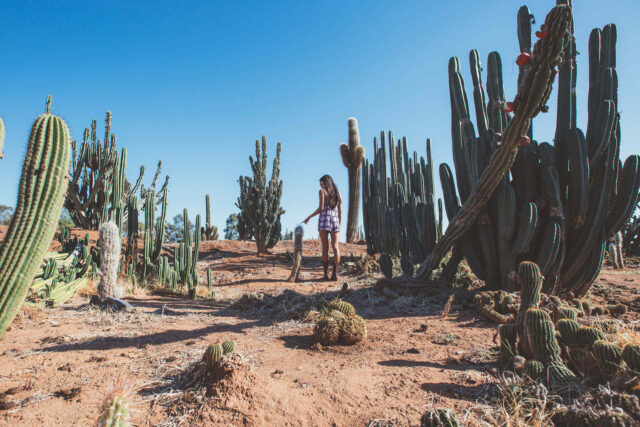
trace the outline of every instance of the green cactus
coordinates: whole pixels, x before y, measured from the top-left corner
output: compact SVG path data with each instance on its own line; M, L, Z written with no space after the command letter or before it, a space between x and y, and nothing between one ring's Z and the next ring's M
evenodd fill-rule
M540 378L544 375L545 369L544 365L540 361L534 360L526 360L524 367L524 372L527 376L533 380L536 380Z
M314 337L320 344L325 345L331 345L336 343L340 337L341 326L335 318L329 316L325 316L318 321L315 326L314 331Z
M391 257L388 253L384 253L380 255L378 262L381 270L385 276L386 277L390 279L393 277L393 263Z
M129 400L128 393L121 387L116 387L114 391L109 392L101 408L101 414L98 420L98 427L124 427L129 426L129 416L130 416L128 408L129 404Z
M598 340L593 343L592 350L599 362L600 366L607 375L613 375L620 369L622 352L618 346L605 340Z
M520 306L516 320L516 324L518 329L518 334L521 338L520 343L520 347L523 353L529 356L533 356L534 352L532 345L525 331L525 319L527 310L531 308L537 308L540 302L540 293L542 286L542 278L539 267L534 263L526 261L519 264L519 278L521 283L520 302Z
M580 341L582 345L588 347L592 347L595 342L599 340L606 340L604 333L599 329L592 327L581 327L579 333Z
M576 321L577 317L577 311L569 307L561 307L554 310L553 314L554 318L554 321L557 322L561 319L568 319Z
M421 427L457 427L458 423L456 417L450 410L446 409L439 409L435 410L431 410L422 415L421 420Z
M202 236L202 240L205 241L218 240L219 236L217 227L212 225L211 221L211 217L210 198L209 194L206 194L205 198L206 206L205 227L201 228L200 231Z
M212 273L210 268L208 268L207 271L207 288L210 296L214 294L212 282Z
M572 382L577 381L577 378L573 372L567 368L564 364L560 363L552 363L545 366L545 370L544 377L547 384L551 386L557 386L566 384Z
M352 117L348 119L348 144L341 144L340 151L343 163L348 170L349 186L349 202L347 214L347 231L346 236L348 243L356 242L358 223L358 216L360 192L360 170L365 152L364 148L360 144L359 132L356 118Z
M240 209L239 222L241 217L245 230L243 230L244 237L248 238L253 237L256 243L258 254L267 253L269 249L273 248L280 238L281 226L280 218L285 211L281 208L280 203L282 193L283 181L279 180L281 144L277 144L276 156L274 160L271 179L267 182L267 144L266 139L264 135L260 146L260 141L256 140L256 157L255 162L251 155L249 159L253 173L253 178L246 176L239 178L240 194L236 206Z
M222 347L223 351L223 355L226 355L234 352L235 351L236 343L235 341L228 339L227 340L223 342Z
M355 314L345 316L345 318L342 322L340 330L340 343L347 345L351 345L365 340L367 336L367 331L366 324L363 318Z
M557 321L556 327L560 335L560 339L561 343L567 346L577 346L581 345L580 325L574 320L568 318L564 318Z
M530 343L536 359L540 361L546 365L552 363L562 363L561 355L561 350L557 342L555 335L555 329L552 321L549 315L544 310L532 308L525 313L525 334L529 343Z
M498 328L500 339L500 357L499 364L506 368L510 368L517 353L516 351L517 327L511 324L501 324Z
M609 305L606 307L609 311L612 314L621 315L626 313L627 311L627 307L625 304L619 303L620 304Z
M2 335L20 309L26 297L31 283L54 236L68 183L70 148L71 138L66 124L61 118L50 113L51 97L47 97L46 113L37 118L33 125L27 148L20 182L15 210L0 249L0 337Z
M210 344L205 351L204 356L203 354L203 359L206 365L210 369L215 368L219 363L222 359L222 358L225 353L222 345L218 343L214 344Z
M342 313L347 316L356 314L355 308L349 303L345 301L339 300L332 300L328 306L329 310L336 310Z
M621 356L628 368L636 374L640 374L640 345L636 344L627 344L624 348Z

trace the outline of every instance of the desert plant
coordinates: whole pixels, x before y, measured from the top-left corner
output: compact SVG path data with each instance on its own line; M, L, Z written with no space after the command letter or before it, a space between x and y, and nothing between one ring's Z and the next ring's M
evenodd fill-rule
M360 197L360 170L365 152L364 148L360 144L358 125L356 118L352 117L348 119L348 144L341 144L340 151L343 163L348 170L349 192L349 198L347 216L347 229L346 238L348 243L352 243L357 241L358 216Z
M622 241L624 255L629 256L640 256L640 193L639 195L634 214L630 217L623 230Z
M217 227L212 225L211 221L210 197L208 193L205 198L206 202L206 216L205 227L201 227L200 231L202 236L202 241L214 240L218 240L219 236Z
M297 281L299 276L302 260L303 234L304 231L302 226L298 225L295 229L294 252L293 256L294 262L291 273L288 279L289 282L293 282Z
M127 206L130 196L141 190L139 210L143 208L146 192L154 189L161 170L161 162L158 163L157 169L149 189L145 190L142 186L142 180L145 168L141 167L137 181L132 185L127 181L126 174L127 153L125 148L118 154L115 134L111 133L111 113L107 112L105 122L105 134L102 142L96 137L96 120L92 121L91 130L85 129L83 141L78 152L75 140L72 144L72 168L70 185L65 201L65 205L74 223L84 229L97 230L100 224L109 220L114 220L121 231L128 216L128 210ZM163 187L155 194L159 197L163 195L168 182L167 175Z
M100 270L101 272L100 281L97 287L100 300L104 301L108 298L116 297L116 292L117 280L121 249L120 236L118 228L114 222L109 221L101 224L99 232L100 262Z
M69 161L71 149L71 139L67 125L61 118L50 113L51 99L49 95L46 104L46 111L35 120L28 143L18 193L15 211L0 249L0 336L2 335L22 306L34 276L39 267L53 237L68 185Z
M122 384L116 384L108 393L102 405L98 422L98 427L124 427L129 426L129 405L130 393Z
M435 410L431 410L425 413L421 418L421 427L457 427L458 423L456 417L450 410L446 409L439 409Z
M246 176L239 177L240 193L236 206L240 209L238 228L241 238L251 236L255 239L258 254L267 253L270 248L274 247L280 237L281 227L280 218L284 211L279 204L282 194L283 181L279 179L279 172L281 144L277 144L276 156L274 160L271 178L268 182L266 177L267 169L267 146L266 137L262 136L262 144L256 139L256 160L251 155L249 159L253 173L253 178ZM242 232L239 224L242 223Z
M238 214L233 213L229 215L226 221L224 231L223 229L224 235L225 240L239 240L238 225Z

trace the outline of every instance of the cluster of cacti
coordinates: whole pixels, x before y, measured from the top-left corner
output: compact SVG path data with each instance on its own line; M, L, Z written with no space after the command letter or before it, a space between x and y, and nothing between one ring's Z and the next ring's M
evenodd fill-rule
M78 152L75 140L72 144L72 170L69 188L64 205L67 209L74 223L84 229L97 230L100 224L109 220L113 220L121 231L128 216L128 203L131 195L136 194L140 188L140 204L137 208L142 209L147 191L154 189L160 173L161 167L160 161L149 189L145 190L141 184L144 173L144 165L140 169L140 175L133 186L128 182L126 176L126 163L127 153L125 148L118 154L115 135L111 133L111 113L107 111L104 139L101 143L96 134L96 120L92 121L91 130L85 129L83 141ZM157 193L157 198L165 194L163 190L168 184L168 175L162 188Z
M294 255L293 253L294 262L291 273L288 279L289 282L293 282L297 281L299 276L302 261L302 257L303 235L304 231L302 226L298 225L295 229L294 246Z
M343 163L348 170L349 194L347 217L347 226L346 239L349 244L357 241L358 233L358 216L360 196L360 170L365 152L364 148L360 144L358 125L356 118L352 117L348 119L348 144L341 144L340 151Z
M54 236L68 184L71 139L67 125L60 117L53 115L50 111L51 97L47 97L46 112L35 120L28 143L14 213L0 249L0 336L2 335L20 309L26 297L33 279Z
M522 262L519 267L519 279L522 285L520 305L515 325L500 325L498 330L501 342L500 355L501 365L525 374L535 380L543 381L549 385L556 385L578 380L578 375L599 379L607 379L619 373L625 365L633 374L637 367L638 346L630 343L623 349L607 340L607 335L617 333L617 325L610 320L598 319L589 326L579 324L578 316L588 316L585 306L593 313L592 306L587 301L576 299L574 303L575 309L556 297L546 298L546 302L541 304L541 291L543 278L537 265L530 262Z
M327 308L326 313L316 324L314 330L314 336L319 343L323 345L331 345L339 342L346 345L351 345L363 341L367 336L367 330L365 321L361 316L357 315L353 306L347 302L339 300L335 300L330 302Z
M438 409L436 410L431 410L422 415L421 420L421 427L457 427L458 423L454 413L447 409Z
M267 147L266 138L264 135L260 146L260 141L256 140L256 160L251 155L249 159L254 177L243 176L239 177L240 191L240 196L237 201L236 205L240 210L238 217L238 230L241 241L253 237L256 243L258 254L266 253L269 249L273 248L280 238L281 230L280 218L284 211L280 205L282 193L283 181L279 179L279 172L281 144L277 144L276 156L273 162L271 179L267 182Z
M210 197L208 193L205 198L206 200L206 217L205 226L200 229L202 241L206 241L213 240L218 240L219 236L217 227L212 225L211 221Z
M236 343L232 340L228 339L221 344L219 343L210 344L205 351L203 356L203 360L208 369L213 369L219 365L225 355L235 352Z
M619 231L611 237L607 243L607 250L609 255L609 259L614 269L623 269L624 267L623 240L621 231Z
M121 246L120 235L117 225L114 222L110 221L100 224L98 245L100 249L100 280L97 289L100 300L104 302L107 298L122 297L117 290L117 279L120 261Z
M403 270L406 275L413 274L413 266L427 255L435 245L441 234L442 226L442 203L438 199L438 216L436 216L436 207L434 187L433 165L430 139L426 144L426 161L415 152L410 159L407 149L407 141L405 137L396 144L393 134L389 132L387 141L385 133L381 131L379 147L377 138L374 138L374 157L371 164L366 158L362 169L363 219L368 253L372 255L378 253L385 257L379 261L381 265L389 266L390 255L401 256ZM390 278L391 269L382 267L382 271ZM389 169L387 165L387 149L389 156Z
M635 213L630 218L623 228L622 237L622 253L627 256L640 256L640 195L639 193L638 201L635 209Z
M589 41L590 79L587 137L576 126L575 96L576 54L572 19L567 32L569 40L559 64L558 113L554 147L546 142L537 144L529 127L509 170L500 179L493 197L485 197L485 207L478 207L476 217L466 219L468 232L459 234L465 257L476 276L495 289L515 289L515 267L523 260L536 261L545 277L544 292L555 293L571 292L575 295L584 295L599 273L607 240L619 231L632 213L640 185L640 156L630 156L622 166L619 157L620 136L617 110L617 79L615 69L616 28L613 24L593 31ZM457 58L452 58L449 69L452 115L452 133L457 192L448 165L441 165L440 170L447 214L451 223L460 222L458 194L461 202L471 206L481 175L485 177L505 144L509 126L518 121L524 103L523 96L537 57L542 56L542 45L553 33L550 23L546 22L549 33L531 52L531 15L524 5L518 13L518 33L523 59L519 57L521 83L515 103L505 103L500 57L495 51L489 55L487 77L488 103L481 84L478 54L475 50L470 54L478 137L470 120L468 103ZM511 119L505 111L516 113Z
M26 303L32 306L56 306L62 304L71 298L77 290L87 283L90 271L97 269L98 250L94 247L89 250L89 233L81 241L76 238L71 239L67 233L63 233L67 240L63 239L63 247L71 247L71 249L57 253L50 253L46 255L41 270L37 272L29 290ZM69 242L75 242L75 246L70 246Z
M100 415L98 422L98 427L125 427L129 425L129 405L130 393L120 384L116 384L107 394L101 408Z
M475 295L474 298L478 312L493 322L503 324L514 323L517 310L517 305L514 296L503 291L485 291Z

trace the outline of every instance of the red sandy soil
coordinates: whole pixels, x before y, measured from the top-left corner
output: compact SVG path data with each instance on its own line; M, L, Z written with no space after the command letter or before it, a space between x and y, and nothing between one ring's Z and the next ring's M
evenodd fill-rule
M496 326L455 302L449 314L441 314L449 293L440 289L409 293L373 290L377 274L358 274L348 261L365 253L363 245L340 244L346 264L339 282L320 282L319 241L306 241L301 280L297 283L286 282L291 266L292 242L280 242L269 256L256 256L253 242L218 241L203 242L198 267L203 283L207 267L212 269L217 300L200 299L194 301L167 293L130 296L126 298L135 308L134 313L106 313L87 306L87 297L77 296L62 307L41 309L24 308L0 342L0 425L95 425L101 403L110 386L118 379L131 386L131 420L133 425L294 425L298 426L419 425L420 415L429 408L448 407L462 418L494 380L497 345L493 342ZM346 281L349 289L344 297L366 320L369 336L365 342L352 346L319 347L312 338L313 323L303 320L288 320L292 310L306 296L327 293L326 298L334 297ZM231 338L237 342L236 370L206 395L202 389L184 386L192 365L200 360L207 344ZM627 302L632 310L621 318L629 323L636 320L640 311L640 277L637 268L616 272L605 269L593 289L594 299L601 302ZM279 295L286 291L289 302L282 298L268 309L234 309L231 305L247 292ZM453 338L453 343L436 344L446 338Z

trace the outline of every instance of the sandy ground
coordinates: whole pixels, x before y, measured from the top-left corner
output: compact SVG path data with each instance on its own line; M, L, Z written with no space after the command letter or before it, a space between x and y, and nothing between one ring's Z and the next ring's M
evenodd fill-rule
M213 271L216 299L189 300L169 293L130 296L126 298L135 308L135 312L114 314L88 307L86 296L77 296L60 308L24 309L0 341L0 425L95 425L104 396L117 379L131 386L132 425L294 425L298 426L419 425L420 416L427 408L448 407L462 417L494 380L497 346L494 340L496 326L454 301L450 313L441 313L449 292L440 288L410 293L374 290L375 274L357 274L350 262L366 252L364 245L341 245L346 264L339 282L322 282L318 241L305 241L305 258L299 283L286 283L291 265L292 242L279 242L272 255L257 257L253 242L220 241L203 243L198 267L203 283L207 267ZM333 298L346 282L349 287L343 298L352 302L366 321L370 337L363 343L353 346L320 347L312 338L313 324L305 318L304 304L311 299ZM237 371L207 394L201 388L185 386L192 365L200 360L207 344L231 338L237 341ZM622 318L632 324L640 311L640 273L636 268L617 272L605 269L592 291L599 302L627 302L632 310ZM270 304L262 307L234 306L242 294L263 293Z

